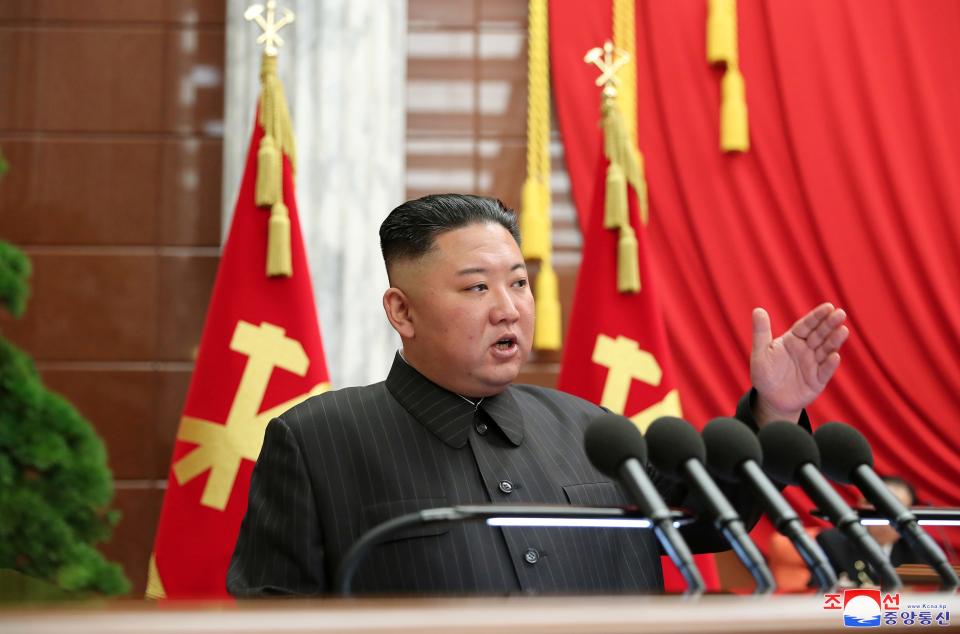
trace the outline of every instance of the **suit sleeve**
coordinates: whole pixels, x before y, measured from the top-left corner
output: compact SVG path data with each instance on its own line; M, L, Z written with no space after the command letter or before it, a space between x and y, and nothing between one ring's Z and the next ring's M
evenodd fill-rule
M294 434L285 421L276 417L267 426L261 452L252 474L247 512L241 526L239 536L227 575L227 589L234 597L245 597L296 594L301 595L319 594L325 592L323 547L319 516L302 452Z
M694 553L720 552L729 549L729 545L720 533L713 525L712 519L703 500L696 492L689 489L685 483L670 481L651 469L651 477L657 486L667 504L688 509L698 520L681 528L680 532ZM747 531L751 531L760 518L762 510L760 502L749 486L717 480L717 484L742 520ZM754 387L739 400L735 417L756 433L759 429L752 413L752 403L756 396L756 389ZM799 425L810 433L810 422L805 409L801 414Z

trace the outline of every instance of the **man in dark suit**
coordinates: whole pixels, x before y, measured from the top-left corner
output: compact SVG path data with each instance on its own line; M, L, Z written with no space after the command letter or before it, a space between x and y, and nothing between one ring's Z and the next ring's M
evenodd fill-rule
M347 549L366 531L389 518L428 508L473 503L540 503L610 506L628 502L618 486L592 467L582 448L585 426L602 411L596 405L551 389L512 384L531 350L534 308L514 214L494 199L448 194L410 201L393 210L381 227L379 236L391 286L382 297L386 315L403 342L386 382L325 393L297 406L269 423L251 484L248 507L228 574L228 590L236 596L331 593L335 573ZM357 592L504 593L644 591L663 588L658 544L648 531L518 528L493 528L475 523L412 529L377 547L359 570L353 586ZM784 335L773 340L766 311L755 309L751 375L755 388L740 401L738 417L753 428L775 419L798 420L809 427L802 409L820 393L840 363L837 351L847 336L844 312L824 303L802 318ZM725 545L704 521L686 529L686 537L696 551L717 550ZM667 483L653 474L668 503L699 506L681 485ZM748 522L757 521L757 507L733 487L727 491Z
M879 576L867 562L866 556L856 544L848 539L839 529L834 528L820 532L817 539L831 563L842 585L849 587L855 587L863 585L873 586L878 585ZM923 561L893 527L889 525L870 525L867 529L880 546L894 567L909 563L919 563ZM884 476L883 480L894 495L905 506L909 508L916 505L916 495L912 486L905 480L897 476ZM868 502L861 499L860 507L868 507Z

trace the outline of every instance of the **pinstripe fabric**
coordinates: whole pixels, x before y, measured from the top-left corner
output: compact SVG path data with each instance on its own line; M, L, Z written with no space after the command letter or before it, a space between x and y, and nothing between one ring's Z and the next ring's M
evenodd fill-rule
M609 506L626 504L621 488L591 466L582 448L584 429L601 410L593 404L553 390L519 384L483 401L480 409L426 379L397 356L387 381L369 386L339 390L311 398L270 422L251 482L249 502L227 578L228 591L237 596L280 594L318 594L330 591L336 569L348 547L368 529L398 515L433 507L482 503L540 503ZM411 530L374 549L353 580L356 593L523 593L656 591L663 588L658 546L650 531L607 529L490 528L479 521L444 527L431 526ZM689 533L694 550L722 546L709 531L697 526ZM670 502L697 505L680 487L657 482ZM757 518L749 500L733 498L734 503Z

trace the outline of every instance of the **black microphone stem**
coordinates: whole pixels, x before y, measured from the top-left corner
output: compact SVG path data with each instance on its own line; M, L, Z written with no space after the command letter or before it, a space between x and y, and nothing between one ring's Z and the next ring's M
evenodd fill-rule
M687 461L684 465L687 475L695 484L700 496L708 506L715 519L715 525L756 582L755 594L769 594L775 589L776 585L772 575L756 545L749 537L741 519L699 460L694 458Z
M636 502L641 513L649 517L653 525L654 533L664 551L674 564L683 577L687 587L685 595L700 595L705 589L705 584L699 571L693 562L692 554L688 546L673 523L673 518L639 461L629 459L624 461L620 467L621 476L620 480L627 489L631 499Z
M948 562L944 553L932 538L918 526L916 517L894 497L883 481L869 465L862 464L855 468L852 475L854 481L865 495L875 506L880 513L890 519L891 524L913 549L919 555L931 566L941 579L941 590L954 592L960 585L960 580Z
M837 587L838 580L833 568L825 554L813 538L806 533L795 511L763 472L760 466L754 460L746 460L739 467L766 508L767 513L775 527L779 532L789 539L796 549L822 592L826 593Z
M881 588L886 592L896 591L902 587L902 583L894 568L877 543L860 523L858 515L847 505L839 495L826 481L814 465L809 462L800 466L797 473L805 491L816 505L844 535L863 550L867 560L881 576Z

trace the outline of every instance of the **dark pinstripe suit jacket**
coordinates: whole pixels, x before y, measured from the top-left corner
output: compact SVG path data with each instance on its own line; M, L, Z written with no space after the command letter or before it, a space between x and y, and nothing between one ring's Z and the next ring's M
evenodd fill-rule
M332 591L335 572L346 550L368 529L393 517L428 508L463 504L516 502L608 506L628 503L618 485L592 467L582 447L585 426L602 411L593 403L553 390L519 384L483 401L480 411L462 398L432 383L397 356L387 380L370 386L338 390L311 398L270 422L252 478L248 506L228 574L227 589L236 596L279 594L318 594ZM494 528L475 522L410 530L373 551L358 572L353 585L355 592L498 593L657 591L663 587L658 545L650 531L616 529L528 528ZM684 531L694 551L718 550L725 546L709 526L697 524ZM697 507L699 502L678 485L669 485L653 474L668 503ZM751 500L730 489L727 493L751 527L759 513Z

